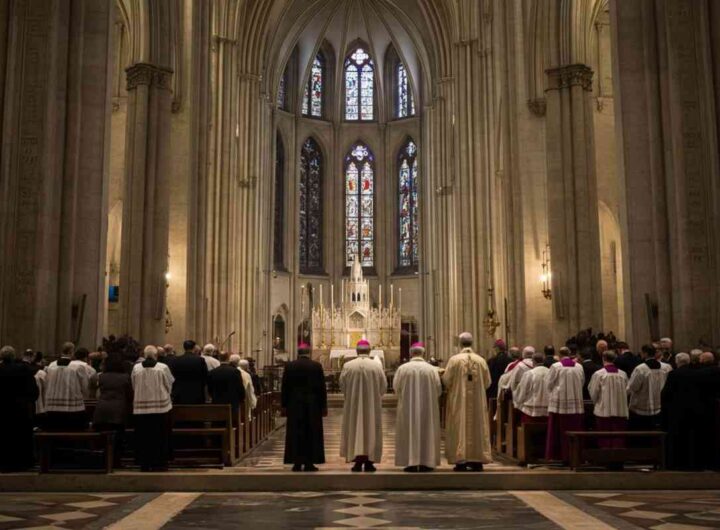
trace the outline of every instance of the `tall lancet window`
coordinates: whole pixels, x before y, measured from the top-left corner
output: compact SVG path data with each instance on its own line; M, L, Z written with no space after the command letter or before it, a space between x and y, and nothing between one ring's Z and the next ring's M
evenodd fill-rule
M274 211L274 239L273 244L274 270L285 270L284 257L284 233L285 219L284 194L285 160L284 146L280 134L277 134L276 141L275 182Z
M417 147L412 139L408 139L407 143L402 147L399 156L398 206L399 218L399 232L398 236L399 250L399 257L398 264L400 268L415 268L418 263L418 172Z
M411 87L409 81L408 72L402 61L398 61L396 68L396 118L403 118L415 115L415 105Z
M374 64L368 53L362 47L358 47L347 58L344 66L345 88L345 118L349 121L372 121L374 117Z
M323 242L322 233L323 219L322 200L323 160L321 151L316 141L309 137L302 146L300 159L299 220L299 265L301 273L318 273L323 272Z
M322 53L318 53L313 61L309 78L306 83L302 106L302 115L321 118L323 114L324 81L325 64L325 60Z
M357 255L362 267L372 267L374 263L374 156L368 147L362 143L356 143L345 158L346 207L346 265L351 267Z
M287 110L287 90L289 82L288 79L288 69L286 68L281 76L278 88L276 104L277 108L283 110Z

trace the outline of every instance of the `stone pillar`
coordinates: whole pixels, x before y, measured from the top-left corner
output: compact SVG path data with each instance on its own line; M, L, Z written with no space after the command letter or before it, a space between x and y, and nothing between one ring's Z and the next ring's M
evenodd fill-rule
M713 30L709 21L717 17L715 1L639 0L634 2L611 1L611 23L615 71L615 98L619 140L618 154L622 201L621 224L626 237L623 255L627 331L635 345L667 335L674 337L677 350L694 347L700 340L715 345L720 340L719 289L720 239L718 205L720 198L718 162L717 119L712 52Z
M169 192L169 149L172 94L170 87L172 71L168 68L146 63L136 63L127 69L128 112L126 138L126 169L123 214L120 291L121 329L143 343L160 344L165 334L166 282L165 275L168 264L169 211L171 199Z
M547 85L546 94L547 106L546 123L547 157L548 220L551 257L554 330L554 341L559 344L582 328L601 329L602 321L599 228L591 95L592 85L592 70L583 64L571 64L547 70Z
M0 258L0 342L53 352L61 341L72 340L92 348L101 337L104 298L104 260L106 229L106 159L109 114L108 95L111 0L42 1L18 0L4 3L0 11L1 54L0 97L4 96L0 158L0 246L5 250Z

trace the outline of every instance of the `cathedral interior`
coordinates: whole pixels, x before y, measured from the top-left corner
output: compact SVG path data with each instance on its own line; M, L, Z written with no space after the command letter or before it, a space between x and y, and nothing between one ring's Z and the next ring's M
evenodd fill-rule
M299 343L311 344L314 358L330 368L338 352L368 338L387 369L407 360L411 344L422 341L428 359L446 360L458 350L458 333L471 332L477 352L488 358L498 338L509 346L563 344L582 329L611 334L635 348L671 336L677 352L720 343L720 0L1 0L0 13L0 344L55 354L67 340L94 351L106 336L130 336L141 344L182 345L187 338L253 359L258 370L297 358ZM568 493L550 498L506 492L494 500L506 503L509 515L496 515L499 528L536 519L537 527L635 528L619 508L641 511L662 496ZM269 440L232 472L199 479L204 491L242 491L239 481L257 466L281 472L270 416L256 436ZM135 491L167 491L168 483L137 483L126 477L117 500L84 494L104 487L88 479L67 502L133 504L152 500ZM168 500L196 508L182 524L203 526L203 511L217 506L217 497ZM48 476L14 487L61 492L69 484ZM388 489L379 482L341 482L328 489ZM376 502L397 508L423 500L389 494ZM465 498L490 513L500 505L478 492ZM548 515L555 508L596 517L594 523ZM662 529L692 523L676 505ZM592 489L590 472L581 486L547 478L558 489ZM524 489L510 478L477 489ZM440 480L432 489L476 486ZM0 529L5 521L8 498L0 496ZM689 489L699 484L681 476L675 486ZM286 495L281 502L290 511L300 496ZM201 491L185 483L179 477L176 491ZM638 479L636 490L656 487L651 480ZM341 429L331 409L329 432ZM428 513L442 502L430 494ZM495 471L512 473L502 459ZM622 487L608 478L605 489ZM274 500L258 496L257 507Z

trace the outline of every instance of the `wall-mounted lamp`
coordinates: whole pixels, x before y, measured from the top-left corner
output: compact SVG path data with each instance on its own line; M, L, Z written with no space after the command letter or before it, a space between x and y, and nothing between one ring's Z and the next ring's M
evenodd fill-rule
M545 299L549 300L552 299L552 274L550 256L550 247L548 242L545 247L542 253L542 273L540 277L541 287L541 291Z

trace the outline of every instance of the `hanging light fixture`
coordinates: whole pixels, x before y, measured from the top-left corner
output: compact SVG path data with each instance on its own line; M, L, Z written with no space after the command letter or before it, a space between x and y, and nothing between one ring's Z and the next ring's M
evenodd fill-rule
M551 286L552 274L550 256L550 247L548 242L545 247L542 253L542 273L540 277L541 287L541 291L545 299L549 300L552 299L552 290Z

